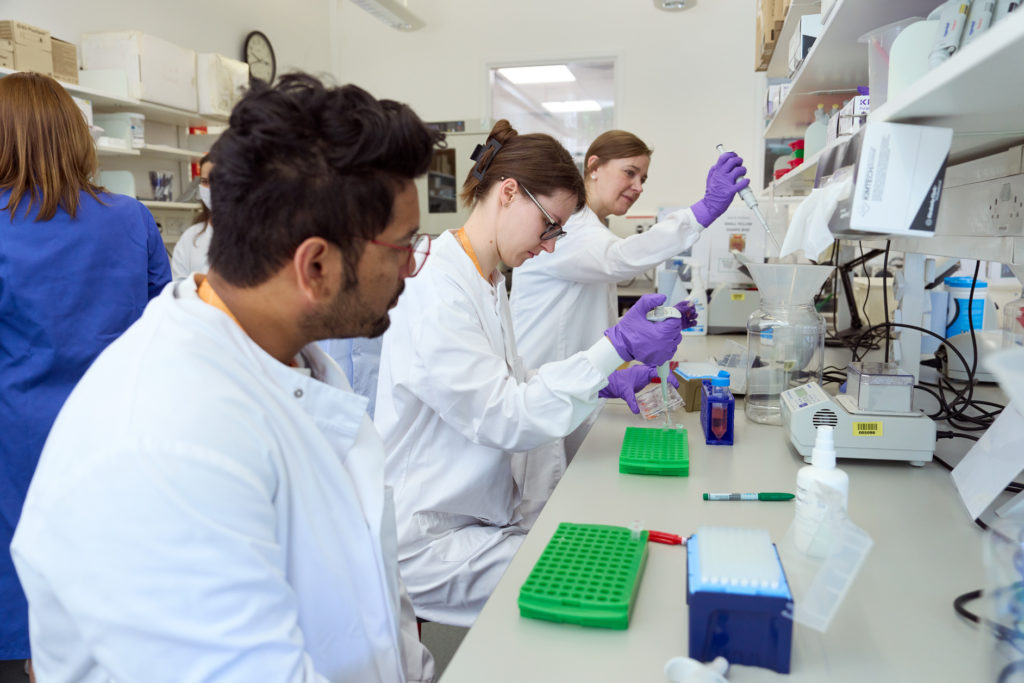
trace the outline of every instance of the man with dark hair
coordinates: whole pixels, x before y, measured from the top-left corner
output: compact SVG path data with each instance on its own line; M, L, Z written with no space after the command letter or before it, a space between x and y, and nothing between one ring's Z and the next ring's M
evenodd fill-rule
M29 600L31 644L36 673L45 681L386 681L431 680L433 663L417 639L414 615L397 572L392 494L383 485L384 449L360 398L314 340L380 335L408 276L415 274L429 250L429 240L418 236L419 209L413 179L426 171L439 134L431 131L403 104L377 100L355 86L329 88L307 75L289 75L274 87L255 85L233 111L228 129L214 147L214 232L208 277L196 273L167 287L131 328L96 360L65 404L46 443L11 550Z

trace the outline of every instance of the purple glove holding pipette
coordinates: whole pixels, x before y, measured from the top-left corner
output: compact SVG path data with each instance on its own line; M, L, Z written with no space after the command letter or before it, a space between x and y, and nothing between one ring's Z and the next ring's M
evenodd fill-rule
M683 327L683 318L670 318L657 322L653 322L647 319L647 313L665 302L666 296L662 294L644 294L626 313L616 325L606 330L605 334L623 360L636 360L646 365L658 365L671 360L681 339L681 331ZM681 302L675 306L683 315L687 316L687 308L692 311L692 305L688 302Z
M724 213L731 203L735 194L746 188L750 183L749 179L743 177L746 172L742 159L734 152L726 152L720 155L715 165L711 167L707 176L705 196L690 207L699 223L704 227L708 226Z
M608 385L599 392L598 397L603 398L619 398L625 401L631 411L635 414L639 414L639 407L635 396L636 392L647 386L657 375L657 367L644 365L633 365L613 372L608 378ZM680 383L674 373L670 373L668 380L677 389Z

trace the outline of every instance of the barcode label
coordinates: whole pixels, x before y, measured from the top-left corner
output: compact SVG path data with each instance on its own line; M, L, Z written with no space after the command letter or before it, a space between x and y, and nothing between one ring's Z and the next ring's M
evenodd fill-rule
M882 436L883 432L883 422L853 422L853 436Z

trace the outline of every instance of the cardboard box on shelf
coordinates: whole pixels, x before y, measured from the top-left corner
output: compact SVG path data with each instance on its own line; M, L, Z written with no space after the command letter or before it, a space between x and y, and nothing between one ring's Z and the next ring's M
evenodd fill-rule
M249 82L249 69L247 63L214 53L200 53L197 58L197 74L198 110L201 115L229 116L234 105L241 97Z
M135 98L196 113L198 103L196 85L196 52L139 31L132 30L111 32L83 34L81 48L83 69L92 70L121 69L126 75L129 96Z
M21 22L9 20L0 21L0 39L10 41L12 59L9 67L21 71L30 71L52 76L52 50L49 31Z
M52 55L52 66L53 76L59 80L74 84L78 84L78 66L77 47L72 43L51 37Z

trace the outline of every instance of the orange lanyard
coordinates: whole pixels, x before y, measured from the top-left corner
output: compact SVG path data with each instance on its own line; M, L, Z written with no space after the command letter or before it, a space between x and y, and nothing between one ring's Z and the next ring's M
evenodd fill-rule
M239 322L219 296L209 284L207 278L203 275L198 275L201 279L197 290L197 294L200 300L212 306L225 313L237 325L242 328ZM299 367L298 362L294 359L288 363L288 367Z
M473 248L463 226L456 231L455 232L455 236L464 250L471 260L479 273L490 284L490 278L484 274L476 256Z

